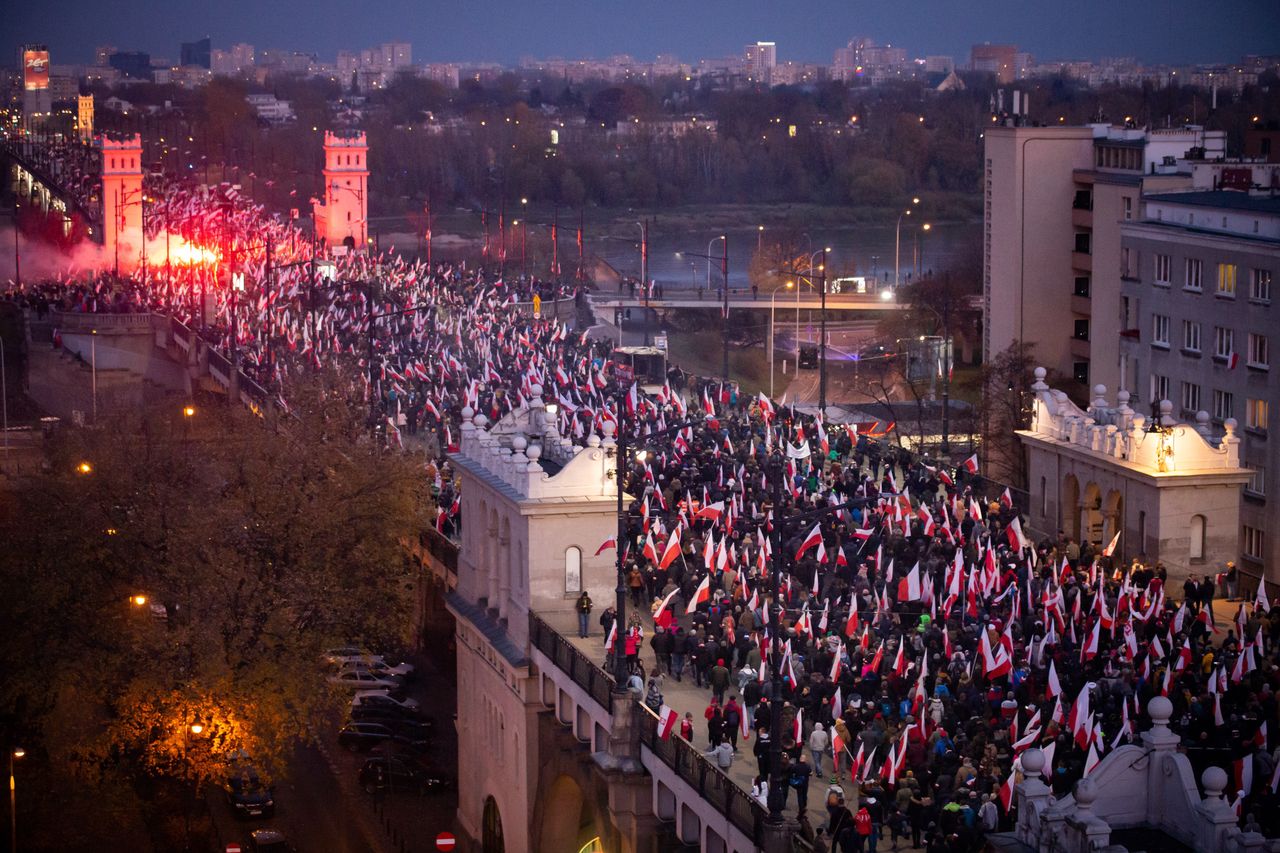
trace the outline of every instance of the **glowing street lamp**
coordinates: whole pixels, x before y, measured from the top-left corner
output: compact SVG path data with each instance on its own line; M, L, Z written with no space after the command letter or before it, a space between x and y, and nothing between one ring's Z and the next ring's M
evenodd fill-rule
M87 461L81 461L76 467L77 472L82 475L90 475L93 471L93 466Z
M194 416L196 412L195 406L189 405L185 405L182 411L184 417L189 418Z
M10 851L17 851L16 838L16 786L14 770L14 760L25 757L25 750L20 747L14 747L9 752L9 783L11 827L10 839L11 838Z
M144 595L139 594L131 597L130 600L133 605L137 607L141 607L146 606L148 598Z
M190 730L193 734L198 735L202 733L204 729L203 724L195 723L190 726Z

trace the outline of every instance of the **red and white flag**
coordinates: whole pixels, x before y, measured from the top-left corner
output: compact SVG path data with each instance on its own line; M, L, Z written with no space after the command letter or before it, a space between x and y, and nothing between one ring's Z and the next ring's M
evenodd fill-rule
M1010 774L1001 786L999 793L1000 801L1006 814L1008 814L1012 806L1014 793L1016 770L1011 769Z
M664 740L668 740L676 726L679 716L677 711L664 704L662 705L658 716L657 733L660 739Z
M681 554L681 527L678 522L676 528L668 538L659 565L661 569L667 569L670 565Z
M1110 558L1114 553L1122 534L1122 531L1117 531L1115 535L1108 545L1103 549L1103 555Z
M710 597L710 591L709 587L710 579L710 575L706 575L702 580L696 589L687 606L686 613L691 614L695 612L699 604L708 601Z
M806 551L817 546L822 540L820 524L816 524L803 541L796 553L795 560L800 560Z
M978 455L975 453L961 463L962 467L971 474L978 474Z
M656 623L664 612L665 612L674 596L679 592L679 588L677 587L670 592L661 602L658 608L654 613L653 618Z
M898 582L898 601L918 601L921 597L921 583L919 562L917 562L907 575Z
M616 538L611 537L611 538L605 540L596 551L595 555L598 556L606 550L611 549L616 549L617 545Z

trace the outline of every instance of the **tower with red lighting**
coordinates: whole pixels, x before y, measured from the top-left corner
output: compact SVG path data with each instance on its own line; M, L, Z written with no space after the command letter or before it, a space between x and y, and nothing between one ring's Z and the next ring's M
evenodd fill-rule
M104 240L103 244L108 257L114 259L116 269L131 269L137 265L143 245L143 176L141 135L117 137L98 136L102 159L102 203Z
M323 201L313 199L313 212L316 236L332 247L344 245L351 249L365 248L368 238L368 147L365 133L361 131L326 131L324 140L325 166L323 173L325 188Z

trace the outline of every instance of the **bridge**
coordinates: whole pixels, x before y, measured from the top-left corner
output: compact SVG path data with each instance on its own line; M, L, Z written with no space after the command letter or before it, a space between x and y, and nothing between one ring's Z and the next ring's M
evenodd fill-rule
M672 288L660 298L594 293L591 298L593 306L599 309L649 309L653 310L690 309L714 310L723 308L724 297L715 292L704 293ZM731 310L768 310L796 309L817 310L823 307L822 296L816 293L794 294L788 291L780 291L776 299L771 299L769 295L755 295L747 289L730 289L728 304ZM896 299L894 291L889 287L873 293L827 294L825 310L867 312L904 310L907 306Z
M59 217L65 235L70 234L77 219L85 224L89 236L99 242L103 241L102 189L102 165L101 148L78 140L56 141L33 137L29 134L19 136L4 132L0 137L0 159L3 163L7 190L14 195L19 205L33 207L46 217Z

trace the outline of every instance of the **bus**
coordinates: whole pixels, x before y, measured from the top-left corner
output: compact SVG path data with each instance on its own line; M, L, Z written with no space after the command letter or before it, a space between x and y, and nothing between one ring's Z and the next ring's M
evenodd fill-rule
M613 366L613 377L623 384L638 383L641 389L650 394L655 394L663 387L667 380L667 356L664 350L650 346L626 346L615 348L611 354L610 359Z

